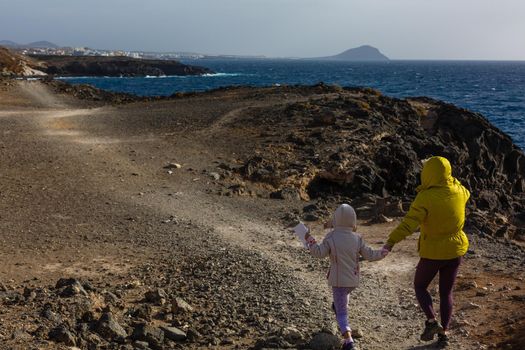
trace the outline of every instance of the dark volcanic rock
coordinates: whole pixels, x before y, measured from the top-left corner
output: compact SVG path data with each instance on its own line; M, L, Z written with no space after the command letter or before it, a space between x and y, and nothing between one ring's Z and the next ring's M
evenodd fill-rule
M174 75L200 75L213 72L207 68L187 65L181 63L177 61L163 60L153 60L137 59L126 57L79 56L46 56L34 55L33 58L43 62L47 66L44 70L47 74L65 76L151 76Z
M79 281L73 278L62 278L57 281L55 288L59 289L59 295L63 297L71 297L77 295L82 295L87 296L88 294L82 285Z
M155 348L161 347L164 339L164 334L163 330L157 327L145 324L140 324L136 326L131 337L135 340L141 341L145 341L149 343L149 345Z
M182 341L186 340L187 336L186 333L179 329L175 327L161 326L160 328L164 333L166 337L167 338L174 341Z
M162 289L157 289L155 290L147 291L144 297L145 301L156 304L161 305L163 305L166 301L168 297L167 293Z
M128 336L125 330L117 321L112 314L108 312L103 314L100 318L96 327L96 331L104 338L107 340L112 340L121 342Z
M314 350L335 350L340 348L340 338L332 334L320 332L314 335L309 344L310 348Z
M96 88L90 85L82 84L70 84L62 81L51 79L44 79L43 82L52 88L56 93L71 95L77 98L84 100L98 101L102 102L117 103L117 104L122 103L140 101L148 99L129 94L110 92Z
M49 339L50 339L58 343L62 343L69 346L75 346L76 344L75 336L71 333L67 327L63 325L60 326L53 329L49 332Z

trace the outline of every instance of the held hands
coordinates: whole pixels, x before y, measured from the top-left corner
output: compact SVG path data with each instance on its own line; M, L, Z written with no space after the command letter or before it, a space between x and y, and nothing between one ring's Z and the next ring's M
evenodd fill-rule
M385 257L391 252L392 248L392 247L386 244L381 248L381 254L383 258Z
M383 258L387 256L388 255L390 251L386 249L383 247L381 250L381 255Z

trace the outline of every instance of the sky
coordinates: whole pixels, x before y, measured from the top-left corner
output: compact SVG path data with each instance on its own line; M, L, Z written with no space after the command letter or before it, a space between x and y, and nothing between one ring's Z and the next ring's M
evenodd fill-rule
M10 40L21 43L45 40L64 46L125 50L195 52L209 54L259 55L273 57L316 57L333 55L354 47L367 44L376 47L391 59L471 59L494 60L525 60L525 0L147 0L0 0L0 40Z

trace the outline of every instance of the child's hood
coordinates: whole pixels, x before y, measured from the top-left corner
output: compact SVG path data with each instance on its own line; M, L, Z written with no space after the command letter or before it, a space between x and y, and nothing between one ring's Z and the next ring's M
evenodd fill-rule
M343 228L350 229L355 231L357 227L357 222L355 210L354 211L353 207L347 204L341 204L336 210L333 217L333 224L334 228Z
M454 182L454 178L452 176L452 171L451 166L448 160L443 157L435 156L430 158L424 163L423 168L421 174L421 185L416 188L418 192L432 187L449 186Z

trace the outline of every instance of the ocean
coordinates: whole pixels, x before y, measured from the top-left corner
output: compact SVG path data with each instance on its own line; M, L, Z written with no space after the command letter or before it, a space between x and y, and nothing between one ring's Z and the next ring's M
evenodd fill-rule
M521 149L525 151L525 61L514 62L508 61L493 62L487 61L392 61L385 63L367 63L297 60L247 60L204 59L200 60L184 60L183 63L208 67L217 73L203 76L125 78L97 77L63 78L72 83L87 83L102 89L145 96L162 95L170 95L176 92L203 91L220 87L240 85L260 86L305 84L310 85L321 82L343 86L363 86L376 88L386 95L401 98L412 96L427 96L449 102L484 115L495 125L509 135Z

